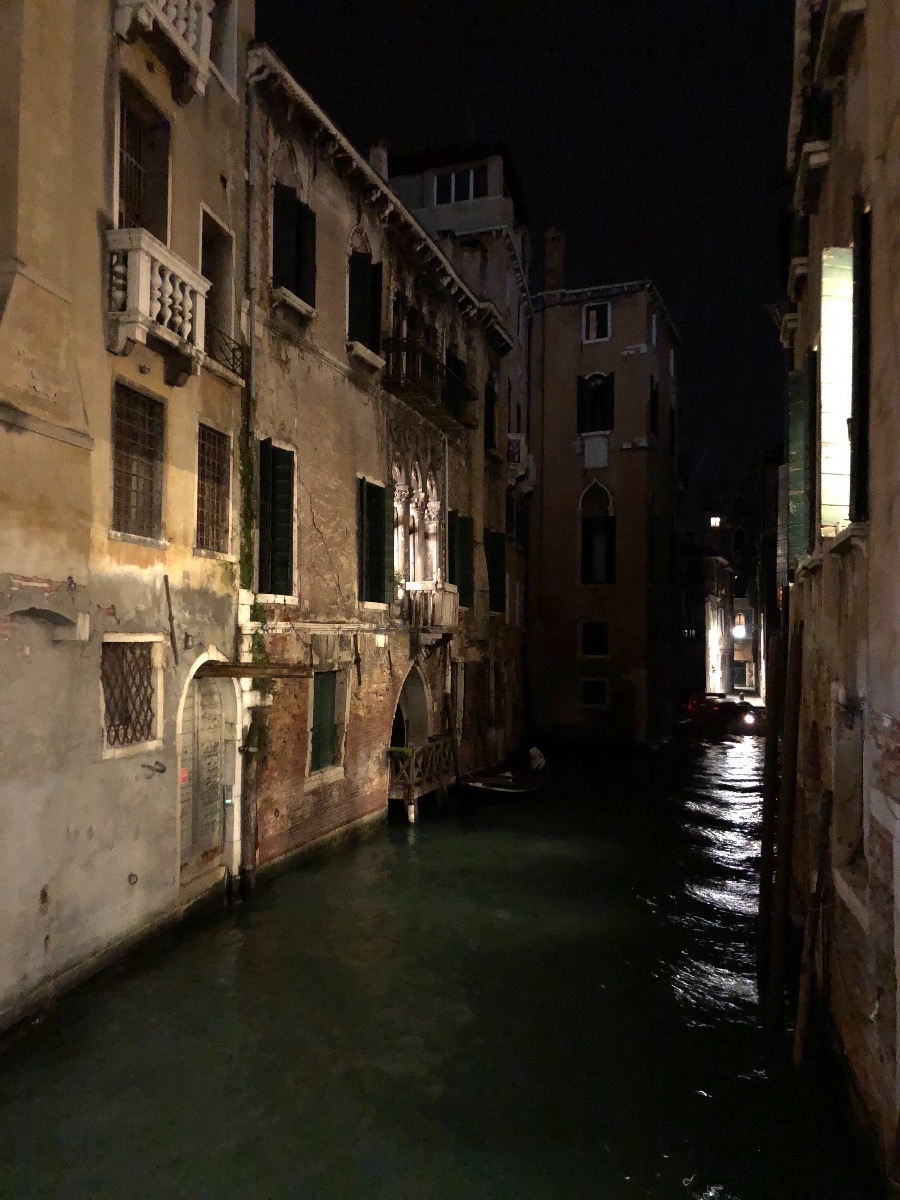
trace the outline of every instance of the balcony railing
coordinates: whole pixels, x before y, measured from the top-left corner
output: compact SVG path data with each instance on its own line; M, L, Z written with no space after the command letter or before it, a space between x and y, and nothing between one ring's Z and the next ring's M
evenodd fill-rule
M477 396L467 383L448 367L434 350L420 339L410 338L386 338L383 343L382 352L385 358L382 386L391 393L401 398L428 417L443 430L454 430L462 426L473 428L477 425Z
M172 60L173 55L184 69L191 89L200 96L205 92L210 73L210 51L213 11L215 0L117 0L115 18L116 32L125 40L131 40L140 35L152 40L164 59Z
M390 779L389 784L389 797L409 803L452 783L456 777L454 762L452 738L448 733L418 747L390 748L389 753Z
M413 628L424 629L452 629L457 627L459 614L459 597L455 587L451 590L434 582L411 582L405 585L404 600L404 614Z
M205 302L210 283L144 229L121 229L108 231L107 238L109 257L109 348L117 353L127 353L134 343L146 344L149 336L163 341L190 357L194 373L203 359L205 342Z
M244 347L223 331L207 324L205 331L205 350L208 357L241 378L246 378L246 361Z

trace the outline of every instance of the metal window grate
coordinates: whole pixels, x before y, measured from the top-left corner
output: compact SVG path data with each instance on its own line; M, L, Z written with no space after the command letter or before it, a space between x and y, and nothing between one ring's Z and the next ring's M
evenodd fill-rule
M154 731L153 642L110 642L102 645L101 675L105 707L105 729L107 746L114 747L132 745L152 740Z
M227 436L201 424L199 428L198 441L197 530L197 548L220 552L227 552L229 484L229 440Z
M152 538L160 538L161 526L164 425L164 408L163 403L119 384L115 393L113 419L113 528L119 531Z
M119 225L123 228L141 227L142 222L144 182L146 171L146 125L123 98L120 108L119 204Z

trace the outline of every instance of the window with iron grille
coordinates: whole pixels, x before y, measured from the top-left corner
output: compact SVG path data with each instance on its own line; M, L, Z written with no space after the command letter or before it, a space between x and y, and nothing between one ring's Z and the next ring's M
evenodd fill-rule
M122 385L116 385L113 410L113 503L112 526L116 531L157 539L161 536L164 424L164 406L161 402Z
M120 85L119 171L118 190L118 222L120 228L144 228L163 242L167 241L168 215L169 124L165 119L127 78L122 78Z
M230 456L229 437L200 423L198 433L197 527L196 544L198 549L220 552L228 551Z
M103 642L101 654L101 677L104 700L105 736L107 747L114 748L144 743L154 740L156 727L155 714L156 703L155 690L154 643L145 641L137 642Z

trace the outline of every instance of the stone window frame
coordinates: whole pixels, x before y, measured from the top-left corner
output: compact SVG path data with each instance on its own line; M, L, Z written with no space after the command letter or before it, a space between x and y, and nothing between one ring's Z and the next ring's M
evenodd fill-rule
M155 706L154 719L154 735L150 739L121 746L112 746L107 742L106 725L106 698L103 687L102 675L98 673L99 711L101 746L101 758L105 760L128 757L161 749L164 743L164 646L167 635L154 633L107 633L102 636L101 645L108 644L138 643L151 645L151 670L153 674L153 690Z

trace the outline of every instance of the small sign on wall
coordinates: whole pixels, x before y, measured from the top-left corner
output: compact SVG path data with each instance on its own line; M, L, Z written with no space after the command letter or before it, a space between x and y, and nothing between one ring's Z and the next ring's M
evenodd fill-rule
M189 775L187 767L182 767L180 774L180 782L182 785L188 782Z

